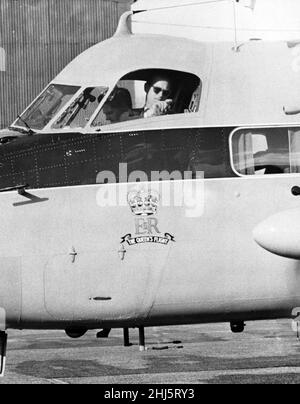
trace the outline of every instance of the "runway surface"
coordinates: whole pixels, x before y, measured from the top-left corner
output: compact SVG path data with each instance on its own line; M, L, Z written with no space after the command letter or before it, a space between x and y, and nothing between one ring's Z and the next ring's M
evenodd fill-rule
M132 346L125 348L123 344L123 330L112 330L108 339L96 339L96 331L91 331L79 340L72 340L66 337L63 331L9 331L8 351L6 373L0 384L109 384L137 384L141 383L152 384L189 384L260 383L280 383L291 384L300 383L300 343L292 329L290 320L283 321L253 322L247 324L246 331L242 334L231 334L228 324L223 324L150 328L145 329L147 348L146 352L140 352L138 345L138 330L130 330L130 339Z

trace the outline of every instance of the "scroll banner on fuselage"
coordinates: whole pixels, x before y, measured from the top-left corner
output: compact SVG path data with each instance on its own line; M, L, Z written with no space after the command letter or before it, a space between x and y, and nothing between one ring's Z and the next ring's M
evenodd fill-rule
M165 233L165 236L149 236L151 235L146 236L132 237L131 233L123 237L121 242L123 243L127 242L130 246L139 244L150 243L155 243L159 244L168 245L169 241L175 242L175 240L173 236L168 233Z

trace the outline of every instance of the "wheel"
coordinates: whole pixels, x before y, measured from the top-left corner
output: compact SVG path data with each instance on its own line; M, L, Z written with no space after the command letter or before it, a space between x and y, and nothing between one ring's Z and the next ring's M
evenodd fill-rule
M88 330L89 329L83 328L70 327L65 330L66 335L71 338L73 339L77 339L80 338L85 335Z
M245 323L242 321L238 321L240 322L232 322L230 323L231 329L232 332L235 333L240 333L244 332L245 327Z

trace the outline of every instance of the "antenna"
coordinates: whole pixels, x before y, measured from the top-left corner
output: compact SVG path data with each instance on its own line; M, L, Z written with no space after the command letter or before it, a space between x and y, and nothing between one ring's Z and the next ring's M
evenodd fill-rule
M117 29L114 35L114 36L118 36L131 35L133 34L131 26L130 16L131 17L136 14L142 13L148 11L146 10L138 10L136 11L128 11L124 13L121 15Z
M132 35L132 32L130 24L129 19L133 14L133 12L132 11L128 11L121 15L117 29L114 35L115 36L121 36L128 35Z
M236 52L239 52L238 40L237 33L237 21L236 6L236 2L239 2L239 0L232 0L233 2L233 10L234 28L234 46L233 50Z

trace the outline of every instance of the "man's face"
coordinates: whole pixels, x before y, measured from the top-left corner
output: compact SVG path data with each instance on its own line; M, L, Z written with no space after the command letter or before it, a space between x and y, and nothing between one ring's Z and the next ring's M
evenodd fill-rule
M170 96L170 92L171 88L169 81L165 79L163 79L157 78L153 83L150 88L147 95L146 106L146 107L151 108L151 107L155 102L159 101L163 101L167 100Z

